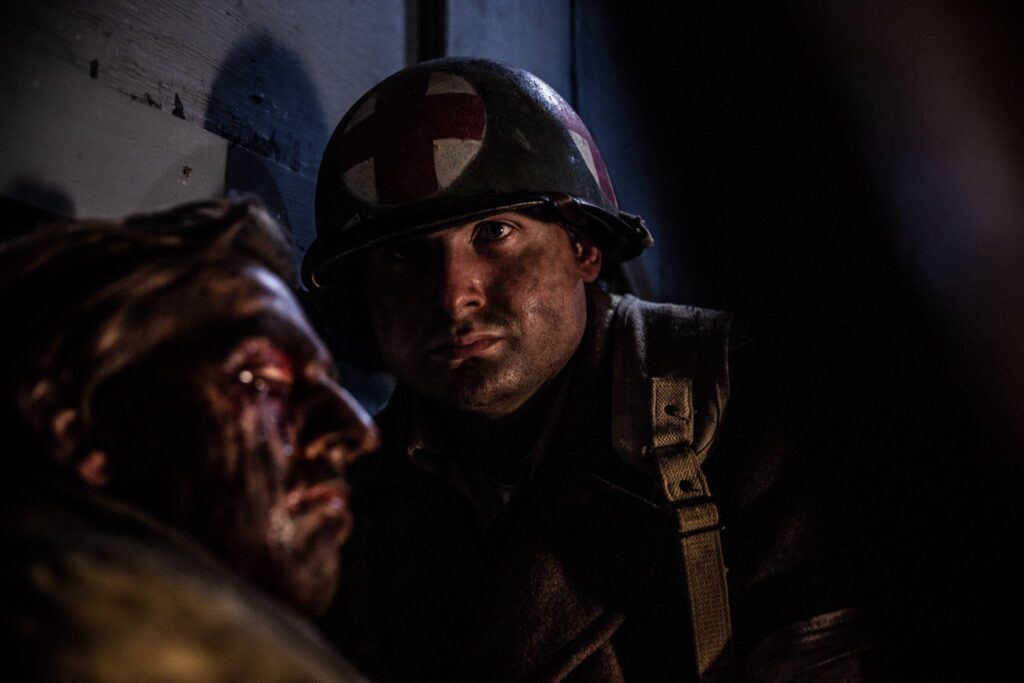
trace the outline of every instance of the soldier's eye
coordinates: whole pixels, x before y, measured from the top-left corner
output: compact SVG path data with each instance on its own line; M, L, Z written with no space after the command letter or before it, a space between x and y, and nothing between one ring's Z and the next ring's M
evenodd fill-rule
M408 247L403 245L403 246L394 247L385 251L388 258L394 261L405 261L409 260L410 254Z
M395 262L407 262L420 260L427 251L427 243L420 239L414 239L409 241L403 242L384 249L383 254L387 260Z
M496 221L487 221L477 225L476 234L476 238L486 241L497 241L505 238L512 232L513 227L507 223Z

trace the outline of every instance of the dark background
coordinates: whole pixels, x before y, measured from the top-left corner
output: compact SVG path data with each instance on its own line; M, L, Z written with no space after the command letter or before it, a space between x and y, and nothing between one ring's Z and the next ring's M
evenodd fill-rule
M1020 26L1009 3L900 2L674 3L547 1L279 3L275 1L147 4L147 11L115 0L106 3L42 2L3 10L0 139L0 212L7 237L53 215L112 215L231 190L258 191L304 247L312 236L312 189L321 149L346 108L377 80L411 62L446 54L488 55L534 71L572 101L602 147L623 209L645 216L657 245L628 270L639 295L735 312L739 343L786 421L799 427L844 496L861 500L859 516L846 519L847 532L864 542L876 537L876 572L890 578L891 604L904 611L924 669L993 669L1011 659L1017 629L997 625L1020 612L1020 565L1015 559L1024 468L1024 144L1022 134ZM349 368L343 378L371 408L386 398L386 381Z

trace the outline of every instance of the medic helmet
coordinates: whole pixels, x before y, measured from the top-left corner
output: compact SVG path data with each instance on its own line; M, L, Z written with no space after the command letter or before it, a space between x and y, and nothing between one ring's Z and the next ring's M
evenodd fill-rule
M324 153L316 186L316 236L303 261L302 278L312 292L338 284L346 269L337 267L362 252L500 211L549 206L559 219L580 229L602 248L606 262L616 263L635 257L653 241L640 218L620 212L606 166L592 136L573 109L551 87L530 73L494 61L465 58L443 58L409 67L384 80L358 100L337 126Z

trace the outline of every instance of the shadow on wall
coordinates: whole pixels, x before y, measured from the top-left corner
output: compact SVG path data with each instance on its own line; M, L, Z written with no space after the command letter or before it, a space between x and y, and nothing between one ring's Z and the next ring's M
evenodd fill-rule
M226 162L224 184L226 192L248 192L260 195L273 215L294 233L312 227L292 225L287 208L290 202L308 200L304 197L290 197L278 182L275 166L286 168L303 176L315 179L320 156L329 132L322 114L318 92L297 55L264 34L256 34L241 41L232 49L218 70L218 75L213 85L203 125L208 130L227 140L230 144Z
M224 193L252 193L261 197L270 213L288 229L298 245L308 243L315 226L300 224L297 214L313 216L313 190L321 156L330 132L324 119L316 86L306 72L298 56L264 34L256 34L241 41L232 49L218 70L204 120L204 127L230 142L225 165ZM390 376L376 370L363 370L345 362L344 355L305 292L300 292L310 316L332 348L345 387L371 412L379 410L390 395L393 385ZM296 173L310 182L283 184L281 178L294 178Z
M69 195L63 189L32 178L17 178L8 184L0 198L0 214L5 218L0 229L0 242L15 238L29 233L39 226L64 217L73 217L75 213L75 204Z

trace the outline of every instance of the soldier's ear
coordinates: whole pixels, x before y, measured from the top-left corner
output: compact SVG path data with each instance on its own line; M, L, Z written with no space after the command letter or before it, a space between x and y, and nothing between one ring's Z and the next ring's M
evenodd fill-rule
M589 284L595 281L598 277L601 271L602 261L602 254L601 249L588 239L581 239L577 244L577 257L579 264L581 277L585 283Z
M81 480L90 486L97 488L104 488L109 482L109 471L107 454L103 451L95 450L90 452L78 462L76 469Z
M84 456L80 455L82 450L80 420L77 411L69 408L60 411L50 420L51 440L51 457L61 465L75 469L80 479L89 486L100 488L106 486L109 481L109 467L107 454L101 450L90 450Z

